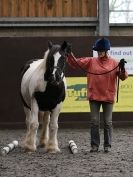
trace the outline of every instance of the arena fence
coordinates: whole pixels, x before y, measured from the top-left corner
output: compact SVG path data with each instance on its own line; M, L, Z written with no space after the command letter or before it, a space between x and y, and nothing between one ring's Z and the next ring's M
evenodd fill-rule
M48 40L50 40L54 43L61 43L65 40L72 43L74 54L79 57L82 56L92 56L92 48L93 44L97 37L26 37L2 37L0 40L0 47L1 55L0 62L1 60L0 69L0 79L1 83L0 100L0 128L11 127L24 127L25 123L25 118L20 98L19 94L20 84L20 70L24 63L28 60L36 58L42 58L47 47ZM74 113L73 112L61 113L59 119L59 126L64 127L88 127L90 120L90 113L86 112L79 111ZM133 125L133 110L129 111L115 112L113 114L113 119L114 125L129 125L127 126ZM133 37L110 37L111 43L114 46L133 46ZM87 75L80 70L74 70L67 66L66 65L66 69L65 73L66 77L84 77ZM73 107L73 105L70 106Z

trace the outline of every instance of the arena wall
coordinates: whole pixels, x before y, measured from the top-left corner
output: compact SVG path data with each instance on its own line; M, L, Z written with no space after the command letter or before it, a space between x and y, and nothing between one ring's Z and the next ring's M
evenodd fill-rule
M21 101L19 94L20 90L20 70L25 62L31 59L38 58L42 58L45 51L47 47L48 40L50 40L54 43L58 43L60 44L65 40L72 43L74 54L79 57L82 56L92 56L92 48L93 44L97 37L0 37L0 51L1 55L0 60L1 61L0 68L0 79L1 83L0 100L0 128L11 127L18 127L16 128L24 127L25 123L25 118ZM86 112L82 113L80 111L76 113L61 113L59 119L59 125L62 127L76 127L74 126L83 127L88 127L90 118L90 113ZM113 119L114 125L124 125L122 126L129 125L127 126L133 125L133 112L132 111L128 112L113 112ZM133 46L133 37L108 37L111 41L112 46ZM77 71L71 69L70 67L66 66L66 70L65 73L66 77L70 77L85 76L85 73L79 70Z

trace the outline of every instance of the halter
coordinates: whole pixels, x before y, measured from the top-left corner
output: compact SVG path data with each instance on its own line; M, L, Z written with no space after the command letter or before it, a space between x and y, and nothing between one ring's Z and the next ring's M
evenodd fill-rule
M59 66L52 66L51 68L50 60L47 61L49 66L49 70L52 71L55 69L56 69L56 71L60 77L59 83L62 81L65 75L64 72L66 64L66 60L65 59L61 61L63 62L63 67L62 68ZM61 55L62 56L65 58L67 56Z
M63 76L61 78L62 81L65 75L64 73L65 67L66 62L64 62L64 65L62 69L58 66L54 66L51 70L53 69L57 69L57 73L59 69L61 73L61 76L63 72Z

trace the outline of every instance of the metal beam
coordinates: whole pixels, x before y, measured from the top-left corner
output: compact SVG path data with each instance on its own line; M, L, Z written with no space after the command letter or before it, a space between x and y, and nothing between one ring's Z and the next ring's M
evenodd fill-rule
M98 7L99 5L98 10L99 21L98 30L98 35L101 36L109 36L109 0L98 0Z
M13 17L3 17L1 18L0 19L0 27L83 27L96 26L97 24L97 18L93 17L44 17L32 17Z

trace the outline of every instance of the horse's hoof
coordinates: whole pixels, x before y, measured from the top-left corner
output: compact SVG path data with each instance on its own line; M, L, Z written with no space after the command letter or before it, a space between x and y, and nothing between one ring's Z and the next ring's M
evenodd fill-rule
M36 151L36 147L35 147L28 145L24 145L23 150L24 148L24 151L29 153L30 154Z
M55 149L47 149L47 152L50 153L55 154L56 153L60 153L61 152L59 148Z
M24 149L24 152L29 154L30 155L36 152L36 150L26 149Z

